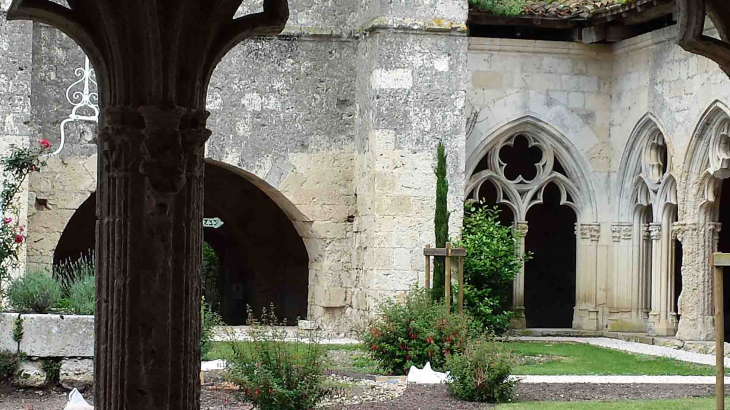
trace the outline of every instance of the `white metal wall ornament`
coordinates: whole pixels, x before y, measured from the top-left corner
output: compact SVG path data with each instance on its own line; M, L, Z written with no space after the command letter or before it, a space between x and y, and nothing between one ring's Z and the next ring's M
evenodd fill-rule
M75 75L80 78L66 89L66 99L73 107L71 112L68 117L61 122L60 127L61 140L58 148L50 156L58 155L63 149L65 142L65 128L68 123L78 121L84 121L98 123L99 112L98 99L98 93L92 90L92 84L95 89L97 85L95 78L95 74L94 70L91 66L88 57L85 57L85 67L75 69ZM85 108L88 115L83 114Z
M205 228L219 229L224 223L220 218L216 217L217 218L204 218L203 221L203 227Z

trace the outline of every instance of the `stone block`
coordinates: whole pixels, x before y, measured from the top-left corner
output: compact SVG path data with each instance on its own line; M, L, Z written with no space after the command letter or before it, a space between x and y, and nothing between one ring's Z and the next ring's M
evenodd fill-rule
M502 74L498 72L488 71L477 71L472 74L472 87L476 88L489 89L502 89Z
M76 388L80 391L85 391L90 390L94 382L94 364L92 359L67 359L62 362L59 378L59 382L64 388L71 389Z
M299 320L298 323L298 328L301 330L317 330L319 326L317 322L316 321L304 320Z
M46 383L46 374L42 368L42 361L38 360L25 360L20 363L18 373L13 381L14 385L22 387L43 387Z
M348 289L340 287L326 287L316 286L314 292L314 304L327 308L347 307L351 302L351 294Z
M32 357L94 357L94 316L22 314L24 334L20 344L20 351ZM13 326L18 314L2 313L0 317L0 350L6 349L13 351L17 350L17 345L12 339Z

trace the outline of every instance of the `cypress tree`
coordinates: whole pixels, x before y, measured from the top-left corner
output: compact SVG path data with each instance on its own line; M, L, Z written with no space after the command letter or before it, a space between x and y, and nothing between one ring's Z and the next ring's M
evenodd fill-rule
M446 161L447 157L444 144L440 141L437 148L437 163L435 173L437 178L435 216L434 221L435 227L436 248L445 248L449 235L448 231L449 215L447 204L448 185ZM444 297L445 277L445 264L444 258L438 257L434 259L434 266L432 300L438 300Z

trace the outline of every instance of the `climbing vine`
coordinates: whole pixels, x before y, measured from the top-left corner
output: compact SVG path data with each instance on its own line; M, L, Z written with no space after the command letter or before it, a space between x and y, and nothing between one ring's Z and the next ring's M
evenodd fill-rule
M25 180L30 173L40 171L46 164L42 154L52 146L49 141L42 139L35 145L27 148L11 145L9 154L0 160L3 179L0 194L0 211L2 219L0 226L0 299L4 298L11 271L18 267L19 260L18 256L25 240L24 228L19 224L20 207L17 196Z

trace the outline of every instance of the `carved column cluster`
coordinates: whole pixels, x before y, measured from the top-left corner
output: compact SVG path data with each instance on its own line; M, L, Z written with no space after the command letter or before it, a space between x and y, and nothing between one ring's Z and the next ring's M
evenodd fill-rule
M633 309L636 305L633 291L636 289L632 275L634 262L633 257L633 227L629 224L613 224L612 229L614 270L613 283L613 293L612 306L609 310L610 314L609 319L611 323L610 330L628 330L633 328L633 319L631 314Z
M100 133L97 248L97 306L95 366L98 377L95 387L95 397L103 409L144 408L191 409L199 407L199 387L200 280L199 271L202 255L203 146L211 131L204 129L207 113L179 108L146 106L137 111L124 107L114 107L106 109Z
M511 327L516 328L526 328L525 303L525 265L523 263L519 272L516 276L513 285L513 303L515 312L511 323ZM526 250L525 246L526 238L529 228L527 221L520 221L515 224L514 231L515 238L519 241L517 251L518 255L524 255Z
M598 296L598 243L600 239L600 224L576 224L576 231L578 248L576 265L577 269L576 276L576 305L573 322L573 328L585 330L598 330L599 322L599 312L597 300Z

